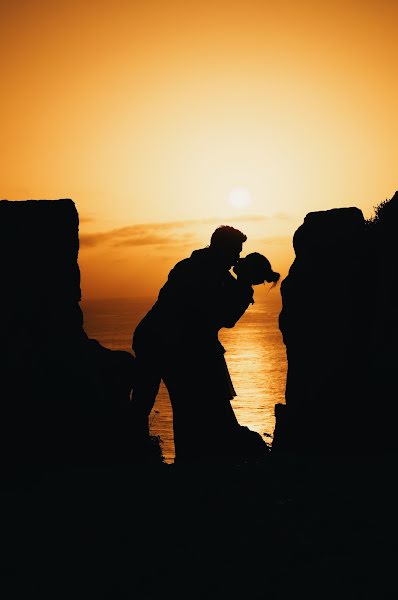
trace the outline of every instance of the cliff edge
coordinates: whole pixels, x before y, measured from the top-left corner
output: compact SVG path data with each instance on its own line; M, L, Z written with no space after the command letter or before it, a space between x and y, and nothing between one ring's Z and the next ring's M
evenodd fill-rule
M1 391L0 414L1 463L6 468L17 465L80 464L98 464L161 461L160 449L146 440L138 439L134 432L134 420L131 414L130 394L134 377L134 357L127 352L110 350L88 337L84 330L82 313L79 303L81 296L78 260L79 240L77 209L71 199L56 200L0 201L0 268L2 283L0 302L0 386Z
M341 452L360 453L398 449L398 437L395 430L397 415L398 379L396 374L398 321L396 307L398 284L398 248L396 234L398 223L398 193L377 207L373 218L366 221L358 208L345 208L309 213L295 233L293 241L296 257L281 287L283 305L279 322L287 352L288 370L286 389L286 405L277 405L273 450L332 454Z

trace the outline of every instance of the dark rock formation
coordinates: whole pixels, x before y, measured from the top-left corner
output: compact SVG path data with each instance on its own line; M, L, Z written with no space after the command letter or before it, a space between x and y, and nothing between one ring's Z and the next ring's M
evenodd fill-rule
M301 451L331 453L340 452L358 452L398 448L398 437L394 430L397 413L397 377L394 372L397 356L397 322L396 307L398 271L397 260L398 192L394 197L377 208L375 218L367 222L358 208L344 208L308 214L294 236L293 241L296 257L281 287L283 306L279 321L287 351L288 371L286 390L286 405L277 405L273 450Z
M1 334L0 357L0 435L1 463L4 469L14 465L83 464L96 464L161 460L159 448L137 439L131 413L130 396L134 375L134 357L128 353L111 351L87 337L83 327L83 317L79 304L81 297L78 259L78 216L74 203L67 199L55 201L0 202L0 255L2 291L0 298L0 322Z

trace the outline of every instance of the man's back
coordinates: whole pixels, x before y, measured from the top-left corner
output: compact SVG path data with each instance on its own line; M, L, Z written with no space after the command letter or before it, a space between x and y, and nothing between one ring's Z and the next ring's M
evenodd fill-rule
M215 265L208 248L193 251L192 256L178 262L169 274L168 279L160 291L157 301L144 319L145 323L172 348L179 346L193 348L210 349L216 343L218 347L217 333L223 322L223 308L229 279L235 280L228 270L222 269Z

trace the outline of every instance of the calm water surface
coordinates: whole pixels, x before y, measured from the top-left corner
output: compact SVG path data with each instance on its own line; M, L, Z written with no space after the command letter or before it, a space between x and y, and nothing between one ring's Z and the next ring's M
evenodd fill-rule
M274 404L284 401L284 394L287 366L285 348L278 326L278 317L281 307L279 288L271 291L262 287L255 290L255 304L250 307L234 328L221 330L219 337L226 350L225 356L237 395L232 404L238 421L263 435L267 441L271 440L265 434L272 435L275 423ZM101 344L111 349L121 349L131 352L131 342L132 334L137 324L154 302L154 297L145 299L86 300L81 303L84 315L84 327L89 337L97 339ZM161 437L164 456L167 462L172 462L174 458L174 450L171 407L166 388L162 384L153 410L150 417L151 432Z

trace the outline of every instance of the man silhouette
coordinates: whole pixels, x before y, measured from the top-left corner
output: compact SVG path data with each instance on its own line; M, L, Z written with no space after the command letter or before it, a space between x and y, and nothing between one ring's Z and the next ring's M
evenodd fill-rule
M207 453L214 454L220 430L226 435L239 427L230 402L235 395L224 357L224 350L218 339L218 332L221 327L233 327L253 300L253 289L248 281L236 279L230 272L230 268L238 263L243 244L247 238L241 231L229 226L221 226L213 232L209 246L193 252L190 257L178 262L170 272L167 281L161 289L157 301L138 325L133 335L133 349L136 355L137 375L133 391L133 406L138 422L148 431L148 416L154 404L162 378L168 390L172 406L175 449L177 461L194 460ZM200 443L204 436L206 448Z

